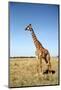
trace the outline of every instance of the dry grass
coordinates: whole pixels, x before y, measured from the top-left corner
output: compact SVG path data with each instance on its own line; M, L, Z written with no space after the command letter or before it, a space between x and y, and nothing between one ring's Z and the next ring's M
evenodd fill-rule
M51 58L52 68L52 69L56 71L56 72L53 76L52 74L44 75L41 73L39 73L40 68L39 67L38 60L37 62L36 58L10 58L10 85L8 86L12 87L16 87L29 86L45 85L57 85L58 83L58 59L56 58ZM44 61L43 62L43 72L46 68L46 65Z

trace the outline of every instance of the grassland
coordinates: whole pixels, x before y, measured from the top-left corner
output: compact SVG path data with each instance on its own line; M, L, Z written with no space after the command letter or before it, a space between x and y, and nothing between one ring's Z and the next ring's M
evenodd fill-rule
M10 81L9 86L12 87L19 87L28 86L32 86L47 85L58 85L58 59L56 58L51 58L52 68L52 69L56 71L56 73L52 75L52 74L43 75L40 71L40 73L37 71L41 68L39 68L39 64L35 57L33 58L34 57L30 57L26 58L28 57L22 57L24 58L18 57L20 58L10 58ZM43 71L47 69L45 68L47 68L45 63L43 59Z

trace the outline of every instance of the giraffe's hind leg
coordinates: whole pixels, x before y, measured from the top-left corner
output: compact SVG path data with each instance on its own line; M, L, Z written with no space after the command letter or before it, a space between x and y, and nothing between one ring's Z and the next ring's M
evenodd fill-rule
M47 65L47 69L50 71L51 70L51 66L50 55L48 53L45 58L45 61Z
M51 62L50 59L50 55L48 53L45 59L45 61L47 65L47 69L44 73L43 71L43 74L47 74L50 73L55 74L55 70L52 70Z

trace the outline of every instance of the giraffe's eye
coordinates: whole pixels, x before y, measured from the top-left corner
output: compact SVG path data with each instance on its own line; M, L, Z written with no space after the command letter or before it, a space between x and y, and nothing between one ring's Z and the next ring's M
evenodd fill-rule
M29 26L27 29L29 30Z

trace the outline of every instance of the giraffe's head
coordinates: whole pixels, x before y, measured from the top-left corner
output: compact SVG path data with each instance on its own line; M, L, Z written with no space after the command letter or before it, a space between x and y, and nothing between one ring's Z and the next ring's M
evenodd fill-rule
M31 24L29 24L25 29L25 30L32 31L33 29Z

